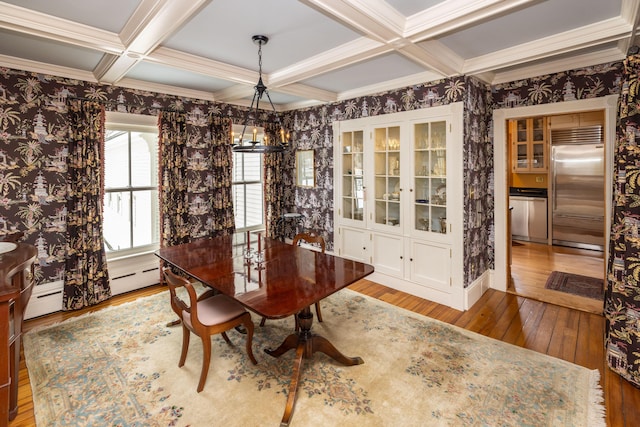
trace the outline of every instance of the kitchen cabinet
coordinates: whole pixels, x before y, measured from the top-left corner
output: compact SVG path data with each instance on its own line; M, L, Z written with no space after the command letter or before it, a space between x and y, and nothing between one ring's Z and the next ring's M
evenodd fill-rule
M594 111L578 113L566 114L550 116L548 119L550 130L567 129L579 127L600 126L604 126L604 113L601 109L597 111Z
M509 120L509 132L512 148L512 171L515 173L546 173L548 170L548 156L547 121L545 117L528 118Z
M334 152L337 163L335 169L336 188L335 195L336 251L340 256L369 263L376 268L371 280L440 303L464 310L463 268L462 177L462 103L450 105L339 122L334 123Z

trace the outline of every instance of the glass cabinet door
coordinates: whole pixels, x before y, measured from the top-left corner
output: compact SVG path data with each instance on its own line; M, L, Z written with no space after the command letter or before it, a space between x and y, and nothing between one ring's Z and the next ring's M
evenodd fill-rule
M342 133L341 143L342 163L342 218L358 221L364 221L364 189L363 150L364 146L363 139L364 131L350 131Z
M400 175L402 166L400 162L400 126L395 127L374 128L374 195L375 199L374 220L376 224L383 224L391 226L400 226L401 217L400 212Z
M546 154L545 156L546 143L544 135L544 119L541 117L530 119L532 132L531 143L531 169L533 170L537 169L546 170L547 166L546 163Z
M413 228L417 230L435 233L447 233L447 181L446 177L447 167L446 161L447 145L446 120L427 123L414 124L414 143L413 152L415 161L414 168L414 221Z

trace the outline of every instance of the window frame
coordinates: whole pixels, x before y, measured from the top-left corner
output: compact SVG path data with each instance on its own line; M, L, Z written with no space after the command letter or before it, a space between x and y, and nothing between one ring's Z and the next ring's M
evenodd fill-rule
M236 159L239 158L244 162L245 156L259 156L259 166L260 176L259 180L244 180L245 171L243 163L242 169L243 175L242 180L234 180L232 176L232 190L234 205L234 221L237 232L260 230L265 228L264 189L264 156L259 153L239 153L233 152L233 170L232 174L235 175ZM261 209L262 213L261 224L242 227L238 227L236 220L236 206L235 202L236 186L244 186L244 202L245 211L243 216L246 224L246 217L247 219L246 208L248 205L246 196L247 192L246 189L248 185L254 185L260 183L262 197L261 198ZM234 143L239 143L240 136L242 133L243 125L235 124L233 126ZM245 133L245 140L247 141L253 138L252 128L246 127L250 130ZM263 128L257 127L257 139L261 140L264 134Z
M108 261L151 253L160 248L160 215L159 188L158 177L156 177L156 184L148 186L124 187L104 188L103 203L108 193L113 193L128 192L131 196L129 201L130 205L129 213L132 226L130 232L133 233L133 211L132 207L133 199L133 194L137 191L156 191L156 211L155 218L152 211L152 221L155 222L155 232L156 242L149 244L137 246L120 250L106 250L106 255ZM129 133L129 159L128 169L131 176L132 155L131 157L131 140L130 136L131 132L152 133L158 137L157 117L129 113L113 112L106 112L105 130L115 130ZM156 142L156 161L155 170L159 171L159 159L157 154L158 142ZM131 184L132 177L129 175L129 184ZM133 237L130 233L131 242L133 245ZM105 153L106 151L106 134L105 136Z

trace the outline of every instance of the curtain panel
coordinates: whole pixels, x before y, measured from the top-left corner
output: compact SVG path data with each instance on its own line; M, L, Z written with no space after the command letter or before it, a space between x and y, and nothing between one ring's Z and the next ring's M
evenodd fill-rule
M640 387L640 149L637 144L640 139L640 54L628 55L624 62L622 85L618 108L614 169L613 212L609 256L607 271L607 288L605 294L605 310L606 324L605 341L607 362L610 368L637 387Z
M159 118L159 181L161 236L161 247L190 242L195 239L232 233L235 229L232 190L232 152L230 143L231 125L229 119L211 115L163 111Z
M265 153L263 158L264 178L264 187L263 191L264 197L264 206L266 231L269 238L279 238L278 221L284 213L283 209L284 203L284 187L281 180L283 173L283 153ZM280 141L280 126L274 123L269 123L265 125L265 133L270 141Z
M232 185L233 173L233 158L231 142L232 123L230 119L224 118L217 116L213 116L211 120L212 148L212 165L211 170L213 179L210 196L212 200L213 217L215 220L211 227L212 235L223 235L232 234L235 230L235 221L233 205L233 189Z
M187 163L186 150L188 137L187 132L186 113L162 111L159 117L159 166L160 228L161 232L160 243L162 247L180 244L189 242L189 226L187 188Z
M104 244L103 231L104 158L105 111L103 106L97 103L73 99L68 107L69 129L67 168L66 240L67 246L63 292L63 310L74 310L94 305L111 297Z

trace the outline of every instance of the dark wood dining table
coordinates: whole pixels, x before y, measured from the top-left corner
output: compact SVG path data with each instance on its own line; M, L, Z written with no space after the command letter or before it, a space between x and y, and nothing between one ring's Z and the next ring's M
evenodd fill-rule
M165 262L212 289L232 297L248 309L265 318L276 319L297 315L299 328L286 337L277 349L264 349L271 356L278 357L292 349L296 351L291 382L281 426L287 426L292 417L303 360L310 358L316 352L322 352L344 365L350 366L364 363L362 358L345 356L327 339L312 332L313 314L310 306L372 273L375 269L370 265L267 238L260 233L247 232L212 238L202 239L189 243L161 248L155 254Z

